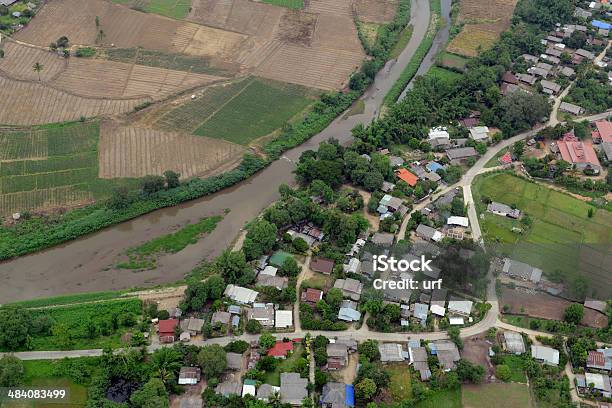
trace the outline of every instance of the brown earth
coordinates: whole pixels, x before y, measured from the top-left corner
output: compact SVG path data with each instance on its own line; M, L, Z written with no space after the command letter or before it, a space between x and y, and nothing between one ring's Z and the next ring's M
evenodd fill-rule
M233 166L243 155L245 148L222 140L142 128L116 126L114 123L106 122L101 127L99 150L99 178L134 177L140 177L151 174L160 175L167 170L172 170L181 174L182 178L187 178L207 175L223 166Z
M355 9L360 20L371 23L384 24L392 21L395 16L398 5L398 0L357 0L355 3Z
M489 382L490 378L495 374L495 369L489 358L489 349L492 345L489 344L482 335L464 339L464 347L460 354L462 358L474 364L479 365L485 368L484 382Z
M503 290L501 304L503 308L507 304L510 308L508 314L520 314L538 318L563 321L565 309L573 302L544 293L517 289L512 289L505 287ZM599 328L607 327L607 317L603 314L593 310L585 308L582 325Z
M296 10L287 10L280 21L276 35L279 40L294 44L306 46L310 46L317 21L317 15Z

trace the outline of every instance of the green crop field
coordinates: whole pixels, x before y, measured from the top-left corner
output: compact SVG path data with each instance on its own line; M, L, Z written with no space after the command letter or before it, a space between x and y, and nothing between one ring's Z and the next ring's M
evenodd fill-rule
M191 8L191 0L113 0L114 3L125 5L140 11L157 14L171 18L178 19L182 19L186 17Z
M98 179L98 154L97 149L99 134L99 122L76 123L37 127L26 130L0 130L0 215L8 215L14 212L21 212L46 207L56 207L81 203L108 196L112 188L118 182ZM129 179L126 184L134 184Z
M529 389L528 385L516 383L499 384L495 383L493 384L471 385L463 386L462 394L463 408L495 407L502 408L512 408L516 407L529 408L534 406Z
M432 391L426 399L417 403L415 406L417 408L462 408L461 395L461 389L459 388L449 390L436 390Z
M293 9L300 9L304 8L305 5L304 0L263 0L264 3L266 3L278 6L285 7Z
M487 243L496 246L505 255L540 268L547 274L562 278L565 282L570 282L577 276L584 276L600 295L610 294L609 277L610 244L612 240L612 214L605 209L594 207L580 200L563 193L551 189L544 185L533 183L507 173L500 173L480 177L473 187L474 198L480 213L484 214L481 225ZM494 201L515 206L531 218L531 225L525 225L520 221L487 213L481 197L487 197ZM593 212L592 218L588 215L591 208Z
M198 135L227 140L234 143L246 145L256 139L269 134L283 126L286 122L306 108L313 100L308 98L312 91L301 86L254 78L248 78L235 82L209 88L202 97L187 102L167 112L158 119L157 125L166 130L180 130Z
M451 82L453 82L461 78L461 74L441 67L434 66L428 71L427 76L434 77L440 80Z

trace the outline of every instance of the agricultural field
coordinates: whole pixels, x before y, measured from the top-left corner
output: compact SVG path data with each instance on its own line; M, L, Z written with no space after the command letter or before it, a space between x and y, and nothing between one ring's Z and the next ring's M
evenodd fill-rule
M463 26L459 34L452 39L447 48L452 53L468 57L473 57L477 55L479 49L485 50L491 47L502 32L508 29L514 10L517 0L494 0L486 2L482 2L475 0L463 0L460 4L459 9L458 24L462 24Z
M304 0L263 0L264 3L271 4L277 6L284 7L292 9L300 9L304 8Z
M395 16L399 2L396 0L357 0L355 3L356 12L359 19L364 22L383 24L391 22Z
M104 182L98 179L98 156L97 152L99 131L98 122L50 126L25 130L12 130L0 132L0 215L5 216L17 212L42 208L53 208L80 204L98 198L107 196L115 182Z
M155 126L167 130L175 129L201 136L227 140L233 143L247 145L253 140L266 135L281 127L284 123L303 110L313 101L308 97L313 94L310 90L294 85L253 78L248 78L242 80L209 88L204 92L203 96L194 100L190 100L177 107L162 114L155 122Z
M462 400L464 408L496 407L503 408L512 408L516 407L529 408L536 406L532 400L528 385L516 383L496 383L494 384L472 385L464 385L462 388Z
M530 182L507 173L480 176L473 188L475 203L484 217L481 226L486 241L507 256L530 264L543 270L546 275L559 277L566 282L572 282L578 275L586 278L595 295L605 298L612 294L612 288L609 284L612 261L610 246L612 239L612 213L602 208L596 208L580 200L542 185ZM486 213L486 206L480 201L483 196L492 200L515 206L528 215L531 221L531 226L526 227L519 221ZM512 231L513 227L521 229L522 233ZM590 208L592 216L588 217Z
M439 80L450 82L454 82L461 78L461 74L441 67L434 66L427 72L427 76L434 77Z
M186 17L190 10L191 6L191 0L174 0L170 1L164 0L111 0L115 3L125 5L135 10L150 13L158 14L167 17L177 19L182 19Z
M137 178L152 174L162 175L165 170L172 170L179 173L183 179L208 175L236 162L241 159L245 149L238 145L221 140L147 128L130 127L118 126L111 122L104 122L101 127L99 150L99 177L103 179L124 178Z
M466 66L469 61L469 59L458 55L447 52L443 52L438 55L438 64L443 67L457 69L463 71L466 67Z

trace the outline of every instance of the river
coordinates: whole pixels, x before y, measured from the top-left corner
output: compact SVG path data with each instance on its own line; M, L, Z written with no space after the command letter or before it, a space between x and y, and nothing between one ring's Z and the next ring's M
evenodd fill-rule
M365 105L364 113L351 116L341 115L324 130L303 144L292 150L250 179L216 194L173 207L162 209L84 237L34 254L0 263L0 303L80 292L98 291L150 286L173 282L181 279L204 259L211 259L230 246L246 223L279 198L277 187L283 183L294 184L294 163L304 151L317 148L321 142L333 137L344 143L350 142L351 137L350 130L360 123L367 125L379 114L384 97L411 59L426 33L430 15L430 6L428 0L412 0L411 19L413 30L411 39L397 59L389 62L377 75L374 82L361 98ZM178 253L162 256L155 270L139 272L114 268L124 257L125 250L162 235L167 234L207 216L221 214L226 210L230 210L213 232Z

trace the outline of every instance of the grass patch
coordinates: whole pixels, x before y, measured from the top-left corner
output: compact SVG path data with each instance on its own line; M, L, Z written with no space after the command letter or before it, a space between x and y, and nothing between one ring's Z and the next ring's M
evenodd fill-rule
M588 260L605 259L611 240L609 232L612 226L612 218L606 209L596 208L571 196L550 189L544 185L533 183L508 173L496 173L479 177L472 187L478 211L484 214L481 226L488 244L496 243L497 248L505 255L540 268L547 274L559 274L567 282L580 275L586 276L593 288L609 288L609 281L606 267L600 263L595 264ZM532 219L531 227L524 226L519 221L486 213L486 208L482 200L483 196L510 205L515 205ZM588 218L588 211L592 207L595 211L593 218ZM521 228L523 232L512 232L513 227Z
M456 72L440 67L435 66L431 68L427 74L427 76L434 77L439 80L449 82L451 83L457 81L462 75Z
M508 355L503 357L503 364L507 365L510 369L512 374L510 378L510 382L523 383L527 383L527 378L525 372L525 367L523 358L519 356L513 355Z
M98 178L98 156L99 122L79 122L0 131L0 216L44 207L55 207L75 204L108 197L115 186L125 185L133 189L137 184L137 179L105 180Z
M398 57L405 48L409 42L412 36L413 30L413 26L409 25L402 30L400 34L397 42L391 50L390 53L390 58L393 59Z
M182 228L177 232L161 236L146 243L138 247L128 250L127 254L130 262L121 263L116 267L127 269L151 269L156 267L156 261L155 257L163 253L176 253L180 251L190 244L195 244L202 235L212 232L223 218L222 216L215 216L202 219L197 223L188 225Z
M115 3L125 5L135 10L143 12L152 13L175 19L184 19L188 14L191 8L191 0L111 0Z
M27 308L37 308L70 304L90 302L115 299L121 297L124 292L120 291L115 291L111 292L106 292L82 293L80 294L68 295L46 298L10 303L14 306L19 306Z
M303 346L299 344L294 344L294 350L292 354L285 359L280 361L274 371L267 372L265 377L264 382L265 383L276 386L280 386L280 376L282 372L291 372L297 360L301 357L303 350Z
M410 370L408 364L394 364L386 367L386 371L390 374L391 378L390 380L389 391L395 402L399 402L412 397L411 376Z
M354 103L344 116L344 118L348 118L348 117L360 114L363 114L365 111L365 104L364 100L360 99Z
M433 391L427 399L419 402L415 406L415 408L462 408L461 395L461 387L453 390L437 390Z
M303 0L263 0L264 3L270 4L278 6L283 7L294 9L303 9L305 5Z
M466 66L469 61L469 59L462 56L445 51L439 54L437 60L438 64L444 67L462 70L463 71L466 67Z
M500 384L497 383L493 384L484 384L476 386L470 385L462 387L463 395L463 408L495 407L500 408L508 408L521 407L528 408L533 406L528 385L514 383Z

